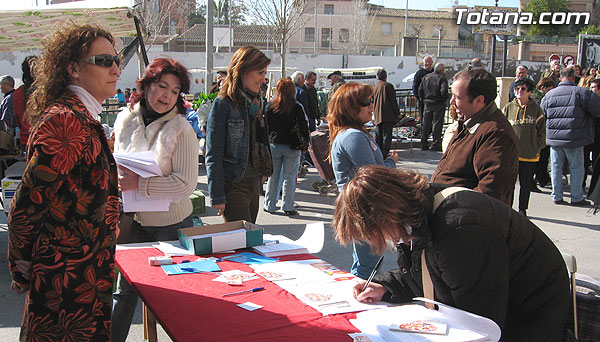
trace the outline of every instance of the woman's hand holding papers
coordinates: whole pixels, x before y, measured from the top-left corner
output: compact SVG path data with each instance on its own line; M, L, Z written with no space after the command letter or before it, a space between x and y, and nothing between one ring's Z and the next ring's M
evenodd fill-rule
M352 289L354 298L360 302L365 303L371 303L381 300L386 291L385 287L380 284L371 282L363 292L362 290L366 282L366 281L361 279L357 280Z
M118 170L118 174L119 188L123 191L132 190L136 190L138 187L138 182L139 176L135 173L119 165Z

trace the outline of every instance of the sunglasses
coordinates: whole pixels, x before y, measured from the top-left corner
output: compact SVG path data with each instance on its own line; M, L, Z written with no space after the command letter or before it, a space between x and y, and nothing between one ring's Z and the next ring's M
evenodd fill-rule
M514 89L516 90L514 91L527 91L529 90L525 87L519 87Z
M112 66L113 62L115 63L118 68L120 65L120 58L119 56L115 56L108 54L100 54L102 55L98 55L87 57L82 59L82 61L92 64L105 67L108 68Z
M373 103L373 99L371 98L367 99L359 101L358 102L359 106L363 107L367 107Z

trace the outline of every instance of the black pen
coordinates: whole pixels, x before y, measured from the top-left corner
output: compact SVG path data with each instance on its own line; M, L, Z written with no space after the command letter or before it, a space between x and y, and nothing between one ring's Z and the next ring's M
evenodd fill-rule
M361 293L365 291L369 285L376 273L381 264L384 257L383 254L379 259L369 277L362 289Z

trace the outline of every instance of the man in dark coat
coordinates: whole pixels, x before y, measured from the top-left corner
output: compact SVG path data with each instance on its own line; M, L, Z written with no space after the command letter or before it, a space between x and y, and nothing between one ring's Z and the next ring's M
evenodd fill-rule
M424 104L424 109L422 125L421 142L421 150L429 150L428 139L429 135L433 132L432 150L437 151L442 151L442 131L445 111L448 99L448 82L444 74L445 70L445 64L437 63L434 68L434 72L426 75L423 79L419 88L419 97Z
M376 142L382 151L384 158L387 156L391 147L392 139L392 131L394 126L398 121L399 110L395 92L393 85L387 81L387 73L385 69L379 69L376 75L379 82L373 87L373 108L374 124L376 125L375 134Z
M557 88L550 90L541 101L541 106L547 117L546 134L546 143L550 148L550 153L552 168L552 198L555 204L564 204L562 179L564 159L568 161L570 173L570 183L571 205L580 206L587 206L591 203L584 199L583 187L584 169L583 150L585 145L591 144L594 140L593 118L600 118L600 98L589 89L576 86L575 81L575 74L573 68L565 68L560 72L561 80Z
M303 72L297 71L292 74L291 78L295 86L296 92L295 97L297 101L301 104L308 118L308 107L309 107L307 95L306 90L304 83L305 78Z
M419 122L422 128L422 123L424 111L424 104L420 98L418 92L421 83L424 76L432 72L433 72L433 60L431 56L425 56L423 60L423 67L415 73L413 80L412 91L415 97L419 111Z
M454 134L431 179L431 183L440 183L469 188L494 197L511 206L518 172L518 140L513 128L494 102L497 95L497 87L496 80L492 74L483 69L464 69L455 75L452 87L452 98L451 103L456 107L458 116L463 118L459 121L458 131Z
M328 100L332 100L331 99L336 90L342 85L346 83L342 76L342 73L339 71L334 71L334 72L328 75L327 77L332 87L328 94Z
M315 85L317 78L316 73L312 71L308 71L305 75L304 86L305 86L308 102L307 114L309 121L309 129L312 133L316 128L316 125L320 125L320 119L318 107L318 98L317 91Z

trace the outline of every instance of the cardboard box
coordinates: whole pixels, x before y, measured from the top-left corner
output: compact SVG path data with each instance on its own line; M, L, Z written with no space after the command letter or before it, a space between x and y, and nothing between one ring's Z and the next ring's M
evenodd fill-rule
M256 246L263 244L263 228L247 221L234 221L220 224L178 229L178 233L180 244L195 255L202 255ZM242 232L207 237L206 235L234 231L241 229L246 231Z
M16 189L21 182L21 179L13 179L9 177L2 179L2 201L4 212L7 214L10 208L10 205L15 194Z

